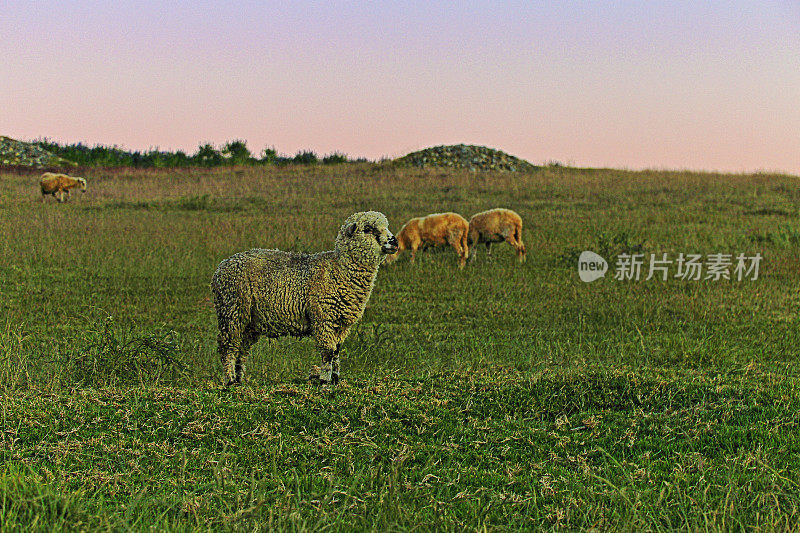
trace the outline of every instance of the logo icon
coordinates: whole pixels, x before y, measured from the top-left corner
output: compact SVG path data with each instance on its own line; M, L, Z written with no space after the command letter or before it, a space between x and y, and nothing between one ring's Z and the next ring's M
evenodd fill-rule
M604 276L608 269L608 264L603 257L591 251L584 251L579 255L578 266L578 272L581 280L588 283L596 280Z

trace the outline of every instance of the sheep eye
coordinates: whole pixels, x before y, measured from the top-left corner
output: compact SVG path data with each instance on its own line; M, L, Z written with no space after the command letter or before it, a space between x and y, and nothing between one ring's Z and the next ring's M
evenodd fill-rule
M376 232L376 230L374 226L368 225L364 227L364 233L370 233L375 234Z

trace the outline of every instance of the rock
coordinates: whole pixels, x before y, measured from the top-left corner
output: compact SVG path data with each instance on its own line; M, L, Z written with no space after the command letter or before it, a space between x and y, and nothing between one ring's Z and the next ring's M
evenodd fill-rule
M29 143L20 141L4 136L0 136L0 159L3 165L16 166L27 166L37 168L66 167L73 167L78 165L73 162L59 157L45 150L35 143Z
M497 150L482 146L460 144L447 146L436 146L408 154L393 161L396 165L422 168L432 167L462 168L477 171L529 172L539 168L526 161Z

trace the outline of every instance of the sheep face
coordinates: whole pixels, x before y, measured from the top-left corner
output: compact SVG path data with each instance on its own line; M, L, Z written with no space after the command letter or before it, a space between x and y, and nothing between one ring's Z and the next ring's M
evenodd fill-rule
M398 242L396 238L388 229L388 221L382 213L373 211L356 213L350 216L341 227L335 243L336 250L348 256L359 263L374 264L382 262L386 255L395 253L398 248Z
M87 189L87 183L85 179L83 178L75 178L78 183L80 184L82 193L85 193Z

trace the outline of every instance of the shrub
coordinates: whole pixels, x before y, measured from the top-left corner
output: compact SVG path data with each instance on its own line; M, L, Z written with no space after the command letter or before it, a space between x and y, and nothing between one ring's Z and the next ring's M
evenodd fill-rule
M317 155L312 151L304 150L297 153L293 159L292 162L296 164L315 165L319 162Z
M242 165L250 163L251 159L251 154L249 150L246 146L246 141L242 140L234 140L226 143L221 152L223 156L229 164L236 165Z
M322 163L326 165L347 163L348 159L347 155L338 152L334 152L334 153L327 155L322 159Z
M273 146L269 148L265 148L262 152L260 162L267 164L275 164L277 157L277 153Z
M223 160L221 153L215 149L212 145L207 143L199 147L197 152L193 157L197 164L204 166L216 166L221 164Z

